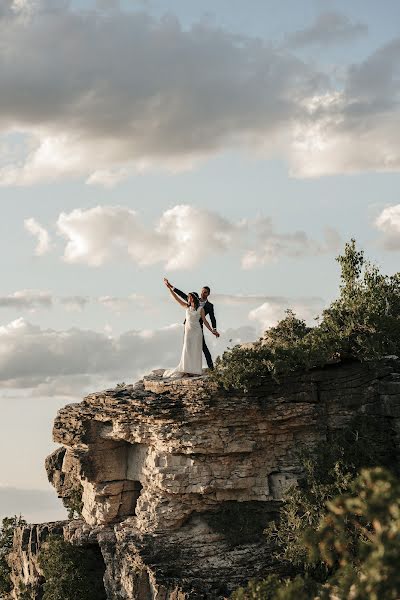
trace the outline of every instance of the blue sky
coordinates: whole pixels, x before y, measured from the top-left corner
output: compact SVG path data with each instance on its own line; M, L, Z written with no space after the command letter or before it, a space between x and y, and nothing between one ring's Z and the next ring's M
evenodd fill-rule
M53 447L50 426L58 408L100 388L135 379L155 367L171 367L178 362L181 339L181 308L173 304L161 282L164 274L185 290L211 285L221 337L211 348L216 356L230 343L255 339L265 328L274 324L290 306L309 323L336 294L338 283L337 253L352 236L387 273L398 270L400 234L399 4L394 2L308 0L195 2L123 1L6 0L0 9L0 187L3 217L0 221L0 263L2 278L0 293L0 441L0 515L8 514L10 504L33 520L45 520L43 506L51 517L64 514L48 485L42 463Z

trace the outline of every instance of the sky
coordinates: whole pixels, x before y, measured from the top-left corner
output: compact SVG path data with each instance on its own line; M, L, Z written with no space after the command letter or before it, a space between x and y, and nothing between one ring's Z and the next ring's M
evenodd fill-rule
M144 1L120 0L2 0L0 7L0 270L0 517L21 512L32 523L65 517L65 512L46 478L43 459L56 447L50 434L57 409L97 390L136 380L154 368L176 366L181 348L183 314L163 286L163 276L187 292L209 284L221 338L208 340L214 357L236 343L255 340L291 308L309 324L337 294L339 279L336 257L351 237L387 274L397 272L400 246L400 7L398 2L319 0L203 0Z

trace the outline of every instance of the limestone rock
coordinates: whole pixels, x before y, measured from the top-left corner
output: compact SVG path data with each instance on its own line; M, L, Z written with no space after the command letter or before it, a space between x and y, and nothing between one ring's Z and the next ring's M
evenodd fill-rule
M172 599L222 598L250 578L283 568L272 561L272 541L262 534L267 523L276 516L284 490L302 476L303 469L298 452L300 447L311 447L320 440L328 440L332 431L343 428L355 415L365 415L375 422L380 419L399 449L400 417L400 360L394 356L377 362L340 364L288 376L279 384L272 382L243 393L220 390L205 376L164 381L160 370L137 383L89 395L79 404L68 405L59 411L54 426L54 439L62 445L45 462L49 477L59 496L66 498L76 489L83 489L83 520L70 522L64 529L64 536L76 545L99 544L106 565L105 586L109 598L146 600L152 598Z
M63 526L67 523L63 521L35 525L26 525L17 528L14 534L13 549L12 554L8 556L8 561L12 569L11 574L11 578L14 588L12 597L18 600L19 597L18 592L21 583L28 588L35 598L41 598L42 594L42 586L44 579L38 561L38 554L42 546L46 541L50 535L63 535Z

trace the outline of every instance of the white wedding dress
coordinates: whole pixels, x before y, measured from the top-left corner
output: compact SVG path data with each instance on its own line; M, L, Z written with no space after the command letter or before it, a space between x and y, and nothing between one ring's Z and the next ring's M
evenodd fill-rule
M185 373L202 375L202 356L203 332L200 324L201 314L201 307L196 310L189 306L186 310L186 316L183 347L180 363L175 369L169 369L165 371L163 377L178 377Z

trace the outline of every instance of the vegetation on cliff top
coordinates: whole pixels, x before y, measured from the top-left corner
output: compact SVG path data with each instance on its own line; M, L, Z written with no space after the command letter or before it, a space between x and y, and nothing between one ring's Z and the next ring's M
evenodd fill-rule
M322 600L333 596L341 600L349 598L364 599L399 598L400 578L396 569L400 552L400 483L391 472L398 472L392 432L388 429L384 419L373 421L358 417L346 430L337 432L327 442L322 442L313 449L301 452L306 475L301 482L287 490L279 521L269 526L265 532L268 537L275 537L277 544L276 559L286 564L297 577L281 581L275 574L261 581L253 581L233 594L234 600L307 600L317 597Z
M333 361L351 358L361 360L368 360L391 354L400 354L400 272L390 276L382 274L376 266L365 260L363 252L357 249L355 239L345 245L344 254L337 257L341 270L341 280L339 296L322 314L316 327L309 327L291 311L287 311L286 317L275 327L270 328L266 333L263 342L259 341L253 348L245 348L238 346L228 350L216 362L213 378L226 388L239 388L245 390L272 378L278 380L282 375L295 370L322 366Z

